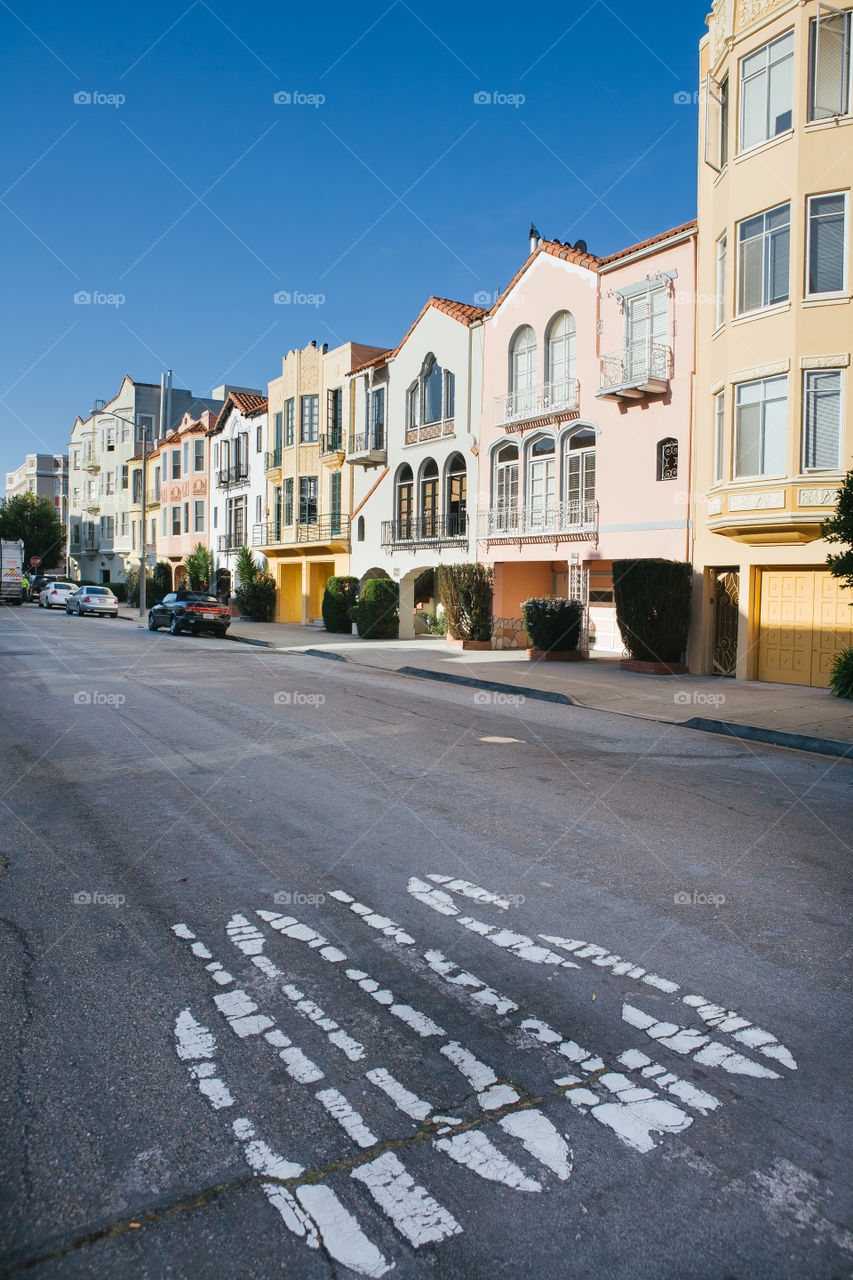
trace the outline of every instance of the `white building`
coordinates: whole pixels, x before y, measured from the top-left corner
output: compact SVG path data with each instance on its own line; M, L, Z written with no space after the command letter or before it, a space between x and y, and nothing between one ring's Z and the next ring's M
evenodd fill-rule
M482 394L482 321L486 313L479 307L433 297L428 301L397 348L358 367L351 376L352 418L347 460L354 470L351 573L358 578L388 576L400 581L400 635L407 638L425 629L423 616L436 610L438 566L443 563L462 563L476 560L476 530L469 514L475 512L478 480L477 444Z
M54 504L57 514L65 525L67 518L68 480L68 468L69 460L67 454L49 454L33 453L26 456L23 464L13 472L6 473L5 496L7 500L28 492L39 498L46 497Z
M240 583L236 573L237 554L242 546L252 546L254 526L268 521L265 462L268 410L268 398L258 390L230 391L210 434L209 447L210 469L209 493L211 550L216 571L226 570L231 574L230 589L232 593ZM261 552L254 551L256 562L265 569L267 560Z

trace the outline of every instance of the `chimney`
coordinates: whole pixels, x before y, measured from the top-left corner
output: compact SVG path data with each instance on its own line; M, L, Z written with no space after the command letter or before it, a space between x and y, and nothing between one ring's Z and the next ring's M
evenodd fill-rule
M529 250L530 254L533 254L539 246L541 240L541 236L538 230L532 222L531 224L529 234Z

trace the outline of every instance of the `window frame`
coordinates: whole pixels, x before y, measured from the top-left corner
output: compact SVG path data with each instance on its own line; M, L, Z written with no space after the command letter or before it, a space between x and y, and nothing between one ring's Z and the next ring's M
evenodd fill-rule
M203 499L194 499L193 512L193 533L205 533L205 504Z
M849 209L850 205L849 192L845 190L828 192L816 193L807 196L805 212L806 234L804 276L804 298L809 301L846 296L849 290ZM842 268L842 285L840 289L823 292L811 292L810 285L812 270L812 203L817 200L840 197L843 201Z
M193 454L193 468L194 472L201 472L205 470L205 450L204 441L201 437L194 441Z
M300 430L299 435L300 443L309 444L316 444L319 439L319 395L315 393L307 393L300 396Z
M801 436L800 462L802 474L810 476L843 471L844 462L843 456L844 446L845 369L803 370ZM807 434L807 422L809 410L809 381L817 377L824 377L831 374L838 377L838 452L836 465L832 467L807 466L806 456Z
M791 270L792 266L791 253L792 248L791 227L791 201L787 201L741 219L735 224L737 236L736 250L737 258L735 289L735 318L757 315L761 312L791 302ZM770 215L786 207L788 211L787 233L788 237L788 283L786 296L772 301L767 301L770 275L768 268L769 237L774 233L768 232L767 221ZM743 258L743 249L744 241L741 234L741 227L760 218L763 219L761 262L761 300L758 306L746 309L741 308Z
M819 123L843 118L851 114L853 106L853 9L839 10L827 5L831 12L826 15L821 15L819 4L817 16L809 21L808 77L806 118L808 123ZM820 38L819 26L823 18L839 16L844 20L843 40L846 68L842 68L841 94L843 99L842 108L839 112L828 112L818 115L816 102L818 61ZM846 83L843 82L846 69Z
M735 385L734 408L734 430L733 475L736 480L782 479L787 473L788 420L790 408L790 380L788 374L764 378L752 379ZM760 403L762 407L760 445L761 461L765 450L766 405L770 402L765 393L767 386L776 383L785 383L785 421L783 459L783 469L779 471L764 471L741 473L738 468L740 433L739 396L745 388L757 385L763 387Z
M295 397L290 397L284 401L284 447L291 447L294 445L295 433Z
M738 154L746 154L790 132L794 125L793 111L796 94L795 74L796 68L796 35L793 27L756 48L750 50L739 59L738 68L738 88L739 92L738 115ZM770 49L788 39L791 43L791 51L787 59L791 65L791 100L790 109L791 123L785 128L770 134L770 71L774 65L770 57ZM754 79L760 74L765 77L764 107L765 125L765 133L761 139L744 145L744 122L746 101L744 67L748 60L763 52L767 55L762 71L754 73L749 79Z
M718 484L724 482L725 436L725 405L726 391L722 389L714 395L714 427L712 464L713 472L713 483Z
M716 242L716 290L715 313L715 330L719 329L726 323L727 311L728 263L728 230L726 229L718 238Z

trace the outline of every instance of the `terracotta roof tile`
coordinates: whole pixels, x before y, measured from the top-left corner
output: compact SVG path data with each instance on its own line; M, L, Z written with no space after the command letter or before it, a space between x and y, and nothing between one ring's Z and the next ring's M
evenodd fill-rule
M429 308L434 308L467 326L485 317L489 313L483 308L472 304L431 296L416 317L397 346L353 368L351 373L355 374L383 364L397 355Z
M644 241L601 259L601 265L605 266L613 264L621 259L642 251L668 239L697 230L698 225L696 219L666 231Z
M212 434L222 428L232 406L237 408L244 417L253 417L268 410L268 397L260 395L240 392L230 392L216 420L207 433Z

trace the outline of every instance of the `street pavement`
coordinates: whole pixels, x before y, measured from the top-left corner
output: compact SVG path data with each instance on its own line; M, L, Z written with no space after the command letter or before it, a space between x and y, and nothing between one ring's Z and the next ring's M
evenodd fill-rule
M853 1274L850 1175L850 762L720 739L668 724L411 679L342 662L188 636L150 635L117 620L75 619L27 607L0 611L2 846L0 850L2 1165L0 1276L85 1277L408 1276L690 1280L840 1280Z

